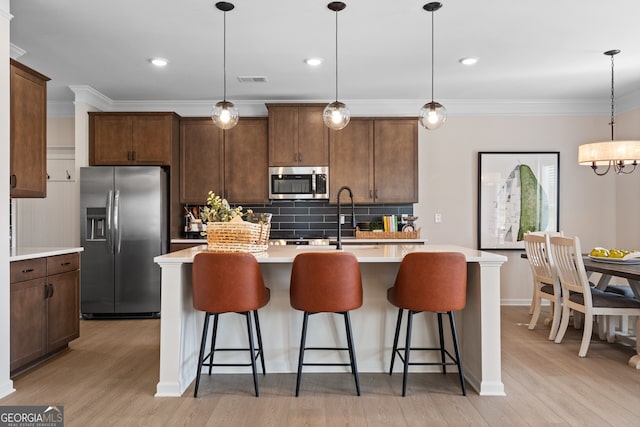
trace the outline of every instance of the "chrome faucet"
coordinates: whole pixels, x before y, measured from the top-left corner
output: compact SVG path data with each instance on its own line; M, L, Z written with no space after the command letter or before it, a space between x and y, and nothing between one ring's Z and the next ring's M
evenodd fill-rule
M353 196L352 192L350 188L346 186L342 186L337 193L337 245L336 250L342 250L341 227L341 211L340 196L342 191L344 190L348 191L351 202L352 216L352 228L356 228L355 212Z

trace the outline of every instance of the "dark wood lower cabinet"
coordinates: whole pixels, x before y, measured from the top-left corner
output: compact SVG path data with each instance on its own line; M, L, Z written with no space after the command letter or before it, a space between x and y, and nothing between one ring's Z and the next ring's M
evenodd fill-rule
M69 342L79 336L79 253L68 254L11 262L10 309L10 371L13 376L27 369L48 357L66 348Z
M47 322L47 302L45 297L46 277L11 284L10 300L10 369L12 373L23 366L27 365L32 361L37 360L46 354L47 346L46 326Z

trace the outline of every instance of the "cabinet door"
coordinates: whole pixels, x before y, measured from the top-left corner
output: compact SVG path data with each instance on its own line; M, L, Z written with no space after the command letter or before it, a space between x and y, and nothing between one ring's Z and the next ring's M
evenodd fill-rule
M234 128L225 132L224 155L225 183L225 196L231 203L264 203L268 201L268 175L267 171L268 165L267 157L268 153L268 126L266 118L242 118Z
M328 141L329 129L324 123L323 118L323 113L324 107L312 106L308 107L299 107L298 112L298 165L311 166L327 166L329 162L329 145Z
M296 165L298 160L298 107L280 106L274 107L270 105L269 110L268 124L269 132L268 142L269 146L269 166L287 166Z
M377 203L414 203L418 201L418 163L417 140L417 119L395 120L376 119L374 124L375 156L375 197Z
M135 164L142 165L162 165L171 166L172 133L172 123L173 117L170 115L136 115L132 117L132 142L133 160Z
M14 198L23 197L41 198L46 197L46 85L47 78L35 72L30 72L28 68L12 61L10 71L10 196Z
M373 175L373 120L365 119L352 119L348 126L338 131L330 131L330 198L332 202L336 202L337 192L341 186L345 185L351 188L356 203L374 203L373 192L374 188Z
M10 370L13 371L46 354L47 350L47 299L46 278L41 278L22 282L12 283L10 289Z
M210 118L199 118L195 119L182 119L180 125L180 199L182 203L204 204L209 190L217 194L222 195L224 190L223 149L223 131L214 125Z
M127 165L132 163L133 156L132 141L132 117L127 115L95 115L90 113L90 127L89 150L90 165L94 166L105 165Z
M79 301L79 271L74 271L48 276L47 281L50 287L50 294L47 300L48 306L48 340L47 351L54 351L67 345L69 341L73 340L79 336L79 318L80 314Z

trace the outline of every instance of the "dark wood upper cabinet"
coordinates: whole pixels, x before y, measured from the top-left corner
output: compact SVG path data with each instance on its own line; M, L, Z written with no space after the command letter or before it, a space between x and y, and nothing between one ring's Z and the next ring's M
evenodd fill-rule
M121 113L89 112L89 161L91 166L106 165L147 165L172 166L173 156L177 154L177 149L179 134L179 116L174 113Z
M325 104L266 104L268 109L269 131L269 166L326 166L329 162L328 138L329 130L324 124L322 116Z
M354 196L354 202L363 204L370 203L414 203L418 201L418 171L417 120L400 118L353 118L347 127L339 131L330 131L330 200L335 203L338 189L344 185L350 186Z
M373 120L353 118L346 127L338 131L330 131L330 165L329 169L330 193L331 201L336 203L336 198L339 188L345 185L351 189L353 194L355 203L374 203L374 125Z
M46 131L47 109L46 83L49 78L14 60L10 60L10 198L46 198Z
M222 130L214 125L211 119L207 117L191 117L180 119L180 199L182 203L199 204L204 204L209 190L221 195L224 190L223 149L224 134Z
M268 149L267 141L268 135L267 118L242 118L234 128L224 131L215 126L209 117L181 118L180 163L181 161L180 198L182 203L197 204L205 204L209 190L225 198L231 203L263 203L268 201L267 161Z
M268 201L268 118L242 118L234 128L225 132L224 150L225 196L230 202L239 203L263 203Z

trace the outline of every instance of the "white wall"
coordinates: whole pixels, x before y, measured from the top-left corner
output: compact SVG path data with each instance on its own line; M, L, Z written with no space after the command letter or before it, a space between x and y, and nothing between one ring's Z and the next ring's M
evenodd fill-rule
M18 245L36 247L67 247L79 245L79 213L73 208L76 204L76 171L74 158L75 154L74 142L75 136L75 126L73 118L48 118L47 123L47 172L49 176L47 183L47 198L15 199L16 207L16 238Z
M449 117L444 126L436 131L428 131L420 128L419 135L420 202L415 207L414 212L420 218L418 223L422 228L422 237L428 238L430 243L451 243L469 247L477 247L477 167L479 151L560 151L560 228L568 235L578 235L581 239L583 249L599 246L612 247L616 245L617 221L630 227L637 233L638 185L623 189L622 181L638 182L640 171L621 179L613 174L598 178L589 167L577 165L577 146L583 143L610 139L610 131L606 117ZM503 304L529 304L531 296L531 275L526 261L520 258L521 251L496 251L510 258L501 271L502 282L501 297ZM632 218L622 213L616 214L625 207L618 201L634 197L636 217ZM436 212L442 213L442 223L435 225L433 219ZM624 117L627 122L638 123L639 110L634 121ZM640 137L640 130L635 130L636 138ZM635 238L636 245L640 245L640 240ZM621 190L616 194L617 183ZM628 234L627 229L619 234ZM620 128L623 121L620 117Z

